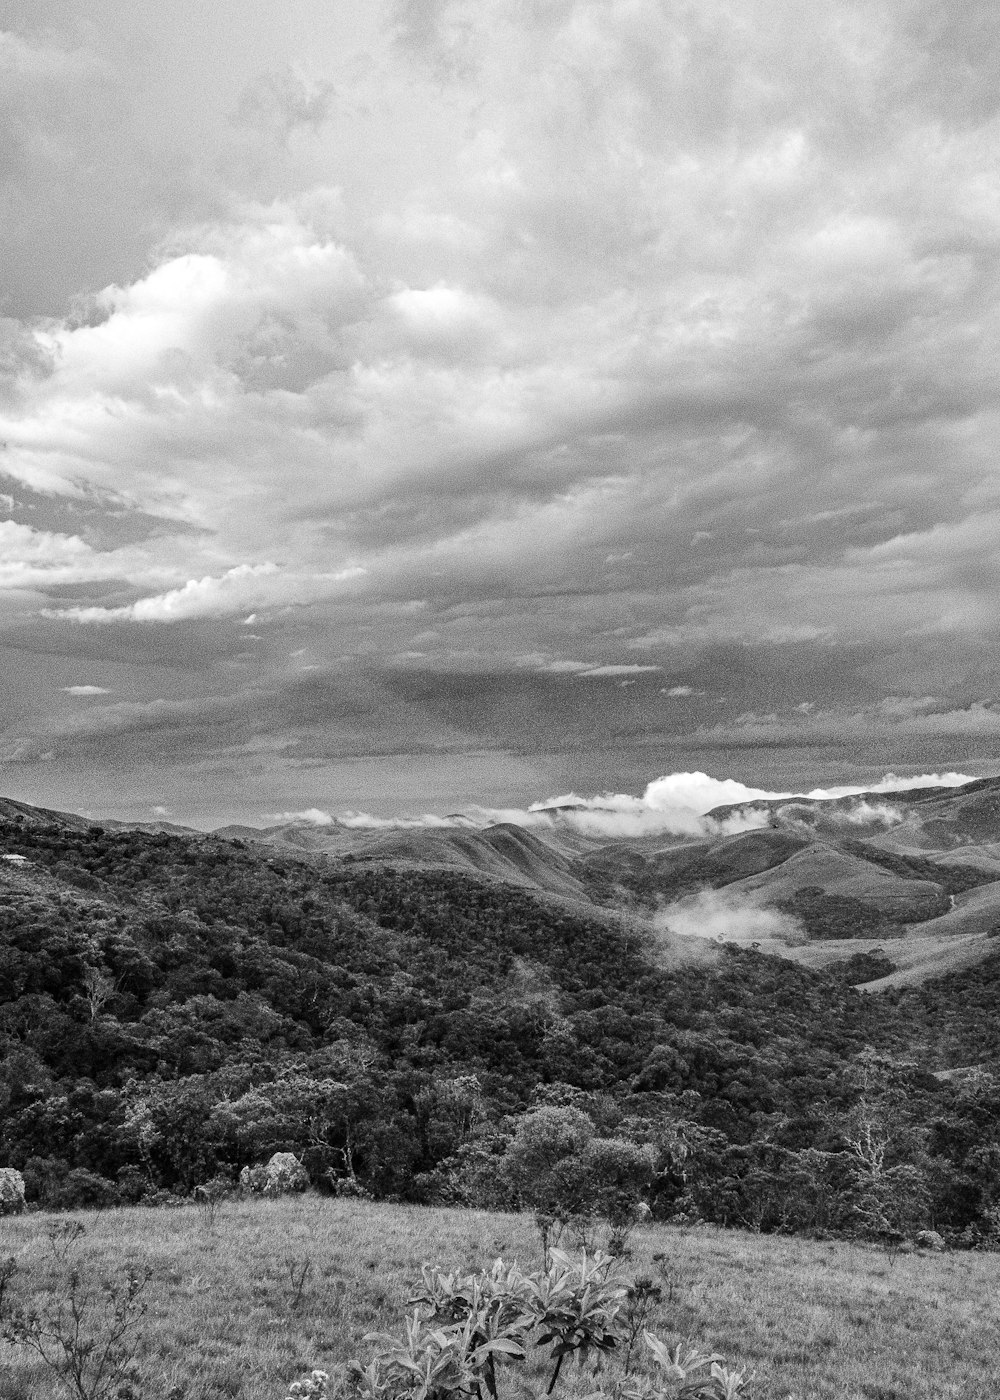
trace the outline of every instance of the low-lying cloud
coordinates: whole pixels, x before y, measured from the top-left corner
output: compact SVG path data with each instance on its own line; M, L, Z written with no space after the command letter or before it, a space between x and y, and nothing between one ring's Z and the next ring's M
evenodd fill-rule
M812 825L812 820L819 816L825 824L850 827L882 826L887 828L900 824L904 819L904 814L899 808L888 803L870 803L863 798L847 807L832 807L828 810L802 807L796 808L794 803L779 809L780 817L786 821L800 820L803 825Z
M846 785L800 793L776 792L748 786L734 779L715 779L702 772L665 774L649 783L642 796L610 793L584 798L572 793L531 804L527 809L474 806L449 816L423 815L381 816L355 810L337 814L318 808L272 814L275 822L301 822L319 826L338 825L353 829L391 830L483 828L503 822L538 829L565 829L596 838L625 839L660 835L695 838L717 838L766 827L773 821L771 808L760 804L796 798L830 802L859 795L862 801L822 810L823 820L847 826L896 825L904 818L902 812L890 803L864 801L865 795L913 790L925 787L952 788L973 780L955 771L902 778L890 773L871 786Z
M952 772L900 778L890 773L871 786L850 785L812 789L804 793L778 792L754 788L732 779L717 779L701 772L665 774L649 783L642 797L607 793L597 797L581 798L574 794L531 805L529 814L546 813L588 835L626 838L660 834L696 837L720 837L767 826L772 822L769 807L752 805L797 797L818 801L830 801L867 793L884 793L930 786L953 787L972 780L968 776ZM894 825L900 816L888 806L874 807L866 803L824 814L847 824L862 825L876 820ZM728 807L736 808L730 815L716 810Z
M354 830L410 830L445 829L483 825L489 824L476 822L473 818L461 816L442 817L431 814L408 816L384 817L364 812L348 811L336 815L318 808L269 814L269 819L276 824L305 824L321 827L339 826Z
M676 901L659 911L654 920L654 926L659 930L683 937L693 937L746 944L768 940L778 940L786 943L801 941L804 935L801 925L793 916L730 891L706 889Z

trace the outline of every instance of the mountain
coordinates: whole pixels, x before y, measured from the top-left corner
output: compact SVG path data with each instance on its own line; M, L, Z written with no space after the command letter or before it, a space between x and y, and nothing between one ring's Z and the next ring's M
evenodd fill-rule
M213 837L360 867L462 872L570 901L577 909L600 908L669 923L674 909L688 915L703 890L724 891L729 918L709 930L713 937L763 949L810 967L828 966L880 948L895 970L862 984L879 992L939 975L944 968L974 963L989 954L988 934L1000 920L1000 779L979 779L957 788L938 787L828 799L771 799L718 808L705 819L706 836L698 839L654 835L628 839L599 838L580 829L578 809L572 805L549 809L530 830L507 822L484 827L457 813L439 825L373 828L335 819L322 824L298 820L263 828L235 824L218 829ZM60 822L70 827L171 834L194 841L204 835L164 821L144 823L100 822L7 801L0 813L29 822ZM776 931L761 933L759 910L772 910L785 920Z
M85 830L92 824L89 820L71 813L35 807L10 799L0 798L0 821L9 822L16 822L36 827L41 826L56 825L79 830Z
M1000 925L1000 779L980 779L958 788L932 788L834 799L770 799L717 808L706 818L706 826L729 834L696 841L612 841L580 857L589 893L602 902L638 901L668 926L695 926L705 909L705 890L725 892L704 925L713 937L760 949L812 967L825 967L877 952L893 965L888 974L862 981L867 990L880 992L920 982L991 956L990 931ZM761 911L781 916L768 930Z
M1000 948L987 931L934 935L940 944L980 939L975 966L959 965L911 990L893 983L876 999L852 986L896 977L892 960L855 938L843 964L813 969L755 948L671 935L647 916L666 901L715 895L739 902L782 896L800 921L799 948L828 948L839 920L877 920L904 946L921 925L901 921L932 898L985 921L993 869L887 850L855 835L819 838L811 825L786 819L705 841L597 842L557 828L312 834L352 843L340 855L265 832L264 839L147 829L6 803L0 810L0 1161L23 1171L31 1200L59 1208L170 1200L282 1149L300 1154L315 1186L413 1201L518 1202L502 1195L504 1153L526 1114L543 1107L592 1126L615 1160L659 1163L649 1187L653 1210L763 1228L817 1228L832 1199L845 1222L858 1224L856 1182L844 1171L853 1116L883 1102L903 1185L918 1179L935 1223L956 1233L987 1230L1000 1176L1000 1090L990 1077L950 1074L976 1064L1000 1069ZM611 891L618 904L586 903L593 890Z

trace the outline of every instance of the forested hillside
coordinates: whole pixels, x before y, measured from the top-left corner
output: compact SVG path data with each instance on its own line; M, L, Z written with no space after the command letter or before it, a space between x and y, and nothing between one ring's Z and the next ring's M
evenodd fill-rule
M24 1171L30 1198L51 1205L165 1199L285 1149L299 1153L320 1189L501 1205L523 1199L510 1153L529 1125L570 1128L611 1181L628 1166L655 1212L777 1229L890 1229L924 1222L971 1241L991 1234L1000 1179L1000 1089L986 1073L944 1082L932 1072L992 1059L997 1051L992 971L977 1000L956 989L875 1000L851 989L850 981L880 974L879 960L822 975L750 950L663 943L611 914L464 871L405 869L269 850L236 840L110 829L10 808L0 824L0 1160Z

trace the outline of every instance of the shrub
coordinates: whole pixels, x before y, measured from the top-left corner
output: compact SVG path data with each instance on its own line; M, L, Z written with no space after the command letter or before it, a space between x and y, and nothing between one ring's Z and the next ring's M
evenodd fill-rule
M74 1400L120 1400L133 1395L134 1361L141 1339L138 1328L148 1308L142 1296L151 1274L127 1266L119 1280L93 1280L81 1266L73 1266L39 1305L23 1305L4 1296L0 1299L0 1333L10 1346L19 1347L36 1356Z
M101 1209L120 1205L122 1201L121 1194L115 1183L100 1175L83 1168L74 1168L68 1172L59 1185L50 1191L46 1205L56 1209Z
M549 1377L545 1394L552 1395L567 1357L596 1376L622 1341L631 1355L636 1329L636 1313L623 1310L629 1292L612 1277L610 1256L583 1254L577 1265L564 1253L553 1248L548 1269L528 1275L498 1259L491 1270L463 1277L424 1266L422 1291L411 1302L416 1306L401 1337L375 1333L367 1338L378 1346L367 1365L355 1359L347 1364L346 1381L357 1400L484 1400L498 1400L498 1368L526 1361L529 1347L548 1347ZM745 1374L725 1368L722 1357L679 1343L672 1350L649 1330L643 1330L645 1366L632 1372L628 1364L609 1386L591 1391L586 1400L734 1400L742 1395ZM314 1371L311 1377L290 1385L288 1399L326 1396L327 1374Z

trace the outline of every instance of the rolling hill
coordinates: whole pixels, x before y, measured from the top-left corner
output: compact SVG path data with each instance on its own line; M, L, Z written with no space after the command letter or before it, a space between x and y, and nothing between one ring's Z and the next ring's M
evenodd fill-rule
M989 861L966 865L913 843L893 851L856 832L834 835L777 811L746 829L696 841L599 842L554 824L537 832L510 826L208 834L106 823L7 802L0 812L0 1160L23 1171L33 1200L55 1207L167 1200L279 1150L300 1153L316 1185L411 1201L503 1199L500 1161L523 1116L540 1108L584 1115L603 1140L655 1155L654 1208L727 1223L745 1217L774 1228L815 1228L820 1207L809 1175L825 1162L843 1220L854 1220L853 1187L843 1176L844 1138L864 1075L884 1078L895 1121L973 1123L927 1141L926 1188L938 1221L957 1231L985 1228L998 1181L981 1182L983 1141L1000 1143L1000 1095L950 1071L1000 1062L1000 948L990 936L995 887ZM672 901L711 896L740 911L777 911L792 932L778 949L712 942L653 929ZM892 940L844 939L840 967L830 930L862 931L873 923ZM944 903L947 913L913 922L913 914Z

